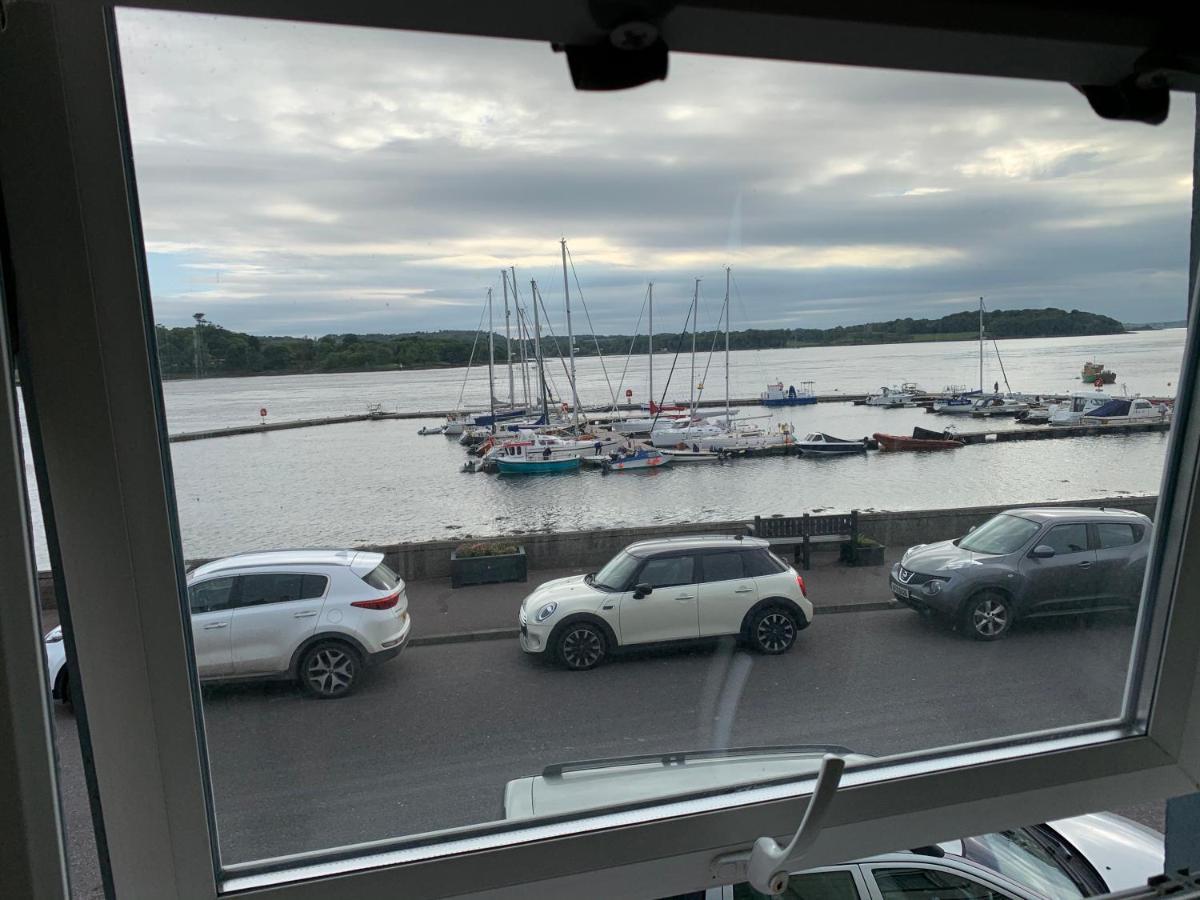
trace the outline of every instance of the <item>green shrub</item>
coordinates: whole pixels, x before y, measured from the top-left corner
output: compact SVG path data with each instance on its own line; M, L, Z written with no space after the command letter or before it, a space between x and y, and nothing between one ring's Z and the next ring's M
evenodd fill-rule
M518 545L513 543L497 543L476 542L460 544L455 551L455 555L459 558L466 558L492 556L508 555L517 553L519 549Z

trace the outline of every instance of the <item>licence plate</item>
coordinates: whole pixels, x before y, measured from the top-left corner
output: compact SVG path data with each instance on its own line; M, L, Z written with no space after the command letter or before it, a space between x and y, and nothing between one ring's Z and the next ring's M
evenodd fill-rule
M908 589L897 584L893 584L893 592L896 597L903 599L907 599L911 596Z

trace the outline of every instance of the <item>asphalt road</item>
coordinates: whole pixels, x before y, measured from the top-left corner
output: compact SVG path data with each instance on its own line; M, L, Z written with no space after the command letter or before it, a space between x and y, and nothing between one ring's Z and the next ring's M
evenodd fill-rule
M555 762L682 749L798 743L838 743L867 754L881 755L1083 722L1114 715L1119 707L1132 629L1128 617L1107 618L1090 624L1069 620L1021 627L1006 640L989 644L971 642L906 610L819 616L791 653L776 658L753 655L723 642L685 648L647 650L621 656L588 673L570 673L522 655L513 640L414 647L373 673L354 696L338 701L313 701L289 685L234 685L205 688L205 715L223 857L234 862L498 819L504 783ZM72 717L61 708L56 715L68 828L86 831L87 815ZM71 838L78 895L97 881L84 835ZM1148 804L1136 817L1161 828L1161 804Z

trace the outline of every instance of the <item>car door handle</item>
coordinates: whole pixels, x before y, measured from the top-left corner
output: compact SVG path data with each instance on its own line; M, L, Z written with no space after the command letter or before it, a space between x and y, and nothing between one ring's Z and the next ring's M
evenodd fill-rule
M694 595L677 595L675 599L678 600L687 600L694 599Z
M305 612L299 612L294 614L294 618L300 618L313 617L317 615L317 611L309 611Z
M1084 561L1079 563L1078 562L1078 567L1083 568L1088 568L1093 564L1089 561Z
M743 587L735 589L734 593L746 593L753 592L754 589L749 587Z
M218 622L216 623L211 623L204 626L204 630L213 630L227 627L229 622Z

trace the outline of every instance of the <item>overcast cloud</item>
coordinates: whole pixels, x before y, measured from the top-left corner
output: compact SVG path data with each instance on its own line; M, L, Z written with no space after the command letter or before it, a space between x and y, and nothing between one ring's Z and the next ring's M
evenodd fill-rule
M1101 121L1074 90L1058 85L673 55L669 80L615 95L574 92L563 59L545 45L120 10L120 37L156 320L178 326L200 310L225 327L266 335L475 328L487 288L500 289L499 268L515 265L524 297L535 277L554 318L561 316L562 286L558 239L566 236L596 331L632 333L649 280L655 281L656 327L678 330L696 277L704 278L702 326L716 321L726 263L737 281L732 327L823 327L904 316L936 316L967 307L982 294L992 308L1055 306L1107 313L1125 321L1172 320L1184 315L1194 107L1189 96L1173 95L1171 119L1161 127Z

